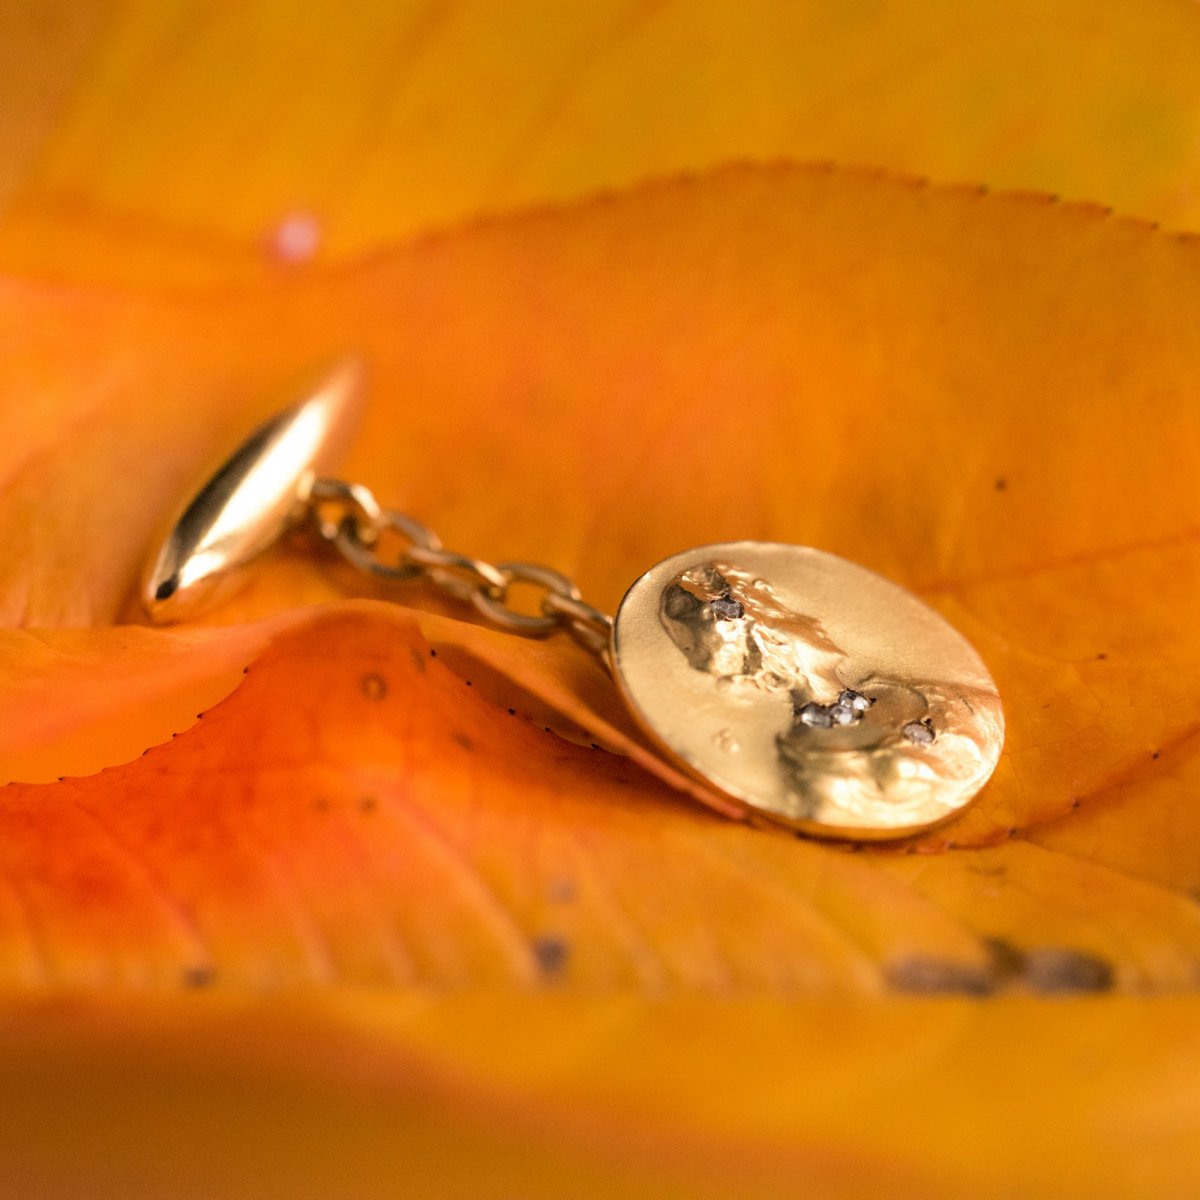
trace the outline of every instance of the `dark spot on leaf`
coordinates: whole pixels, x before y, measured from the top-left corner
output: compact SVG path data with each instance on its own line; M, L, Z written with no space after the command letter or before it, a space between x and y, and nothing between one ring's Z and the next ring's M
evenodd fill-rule
M1103 661L1107 660L1108 656L1106 652L1097 653L1096 658L1099 661Z
M437 658L437 653L436 649L431 647L429 650L429 654L431 658Z
M1160 759L1160 751L1154 751L1151 755L1152 760L1156 761Z
M365 796L360 798L358 806L361 812L366 813L373 812L377 806L377 802L375 796Z
M994 485L995 491L1002 492L1007 489L1008 483L1006 478L1000 477L995 480Z
M474 750L475 746L473 741L466 733L456 730L451 733L452 740L460 747L469 752Z
M329 810L331 804L327 796L320 796L315 800L314 805L315 810L319 812L325 812Z
M1110 963L1090 953L1068 948L1045 947L1026 952L1023 978L1032 990L1044 994L1096 993L1110 991L1114 984L1114 971Z
M991 960L991 979L994 986L1009 984L1024 985L1034 992L1045 995L1106 992L1114 986L1114 972L1110 962L1089 953L1069 948L1045 947L1026 950L1003 938L993 937L984 941Z
M215 981L215 970L210 966L195 966L184 970L183 977L183 984L188 987L198 988L211 986Z
M928 995L964 995L978 997L986 996L994 989L991 971L974 964L922 956L913 956L889 965L886 974L888 985L901 992Z
M532 947L537 966L544 975L557 976L564 970L569 956L569 945L565 939L556 935L543 935L534 939Z
M507 709L509 716L516 716L517 710L511 707Z
M991 960L991 975L994 981L1010 980L1022 973L1025 966L1025 956L1019 948L1006 939L999 937L990 937L983 940Z
M360 687L364 696L371 702L378 702L386 697L388 690L386 681L380 674L370 673L363 676L360 682Z

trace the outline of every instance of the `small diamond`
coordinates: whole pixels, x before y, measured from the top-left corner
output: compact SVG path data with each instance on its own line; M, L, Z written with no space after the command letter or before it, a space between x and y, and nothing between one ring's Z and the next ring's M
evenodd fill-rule
M830 728L833 724L833 718L829 710L825 706L811 702L806 704L799 710L798 717L801 723L814 728Z
M828 712L833 723L842 726L855 724L862 716L848 705L840 702L829 707Z
M730 620L739 619L744 616L744 608L742 604L732 597L730 593L726 593L710 601L710 607L715 617L719 620Z
M874 699L852 689L845 689L838 695L838 704L848 707L858 714L865 713L874 703Z
M921 721L912 721L904 726L902 732L907 739L918 744L931 744L935 738L935 732L929 720L925 719Z

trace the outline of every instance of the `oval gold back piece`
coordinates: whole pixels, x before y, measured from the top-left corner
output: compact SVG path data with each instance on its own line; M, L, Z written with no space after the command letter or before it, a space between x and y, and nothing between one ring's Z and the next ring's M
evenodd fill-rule
M361 406L363 371L360 361L347 358L317 374L300 394L303 398L259 427L207 480L182 511L150 563L141 587L141 603L155 623L170 623L192 617L235 587L244 568L274 543L295 523L316 474L328 470L343 450Z

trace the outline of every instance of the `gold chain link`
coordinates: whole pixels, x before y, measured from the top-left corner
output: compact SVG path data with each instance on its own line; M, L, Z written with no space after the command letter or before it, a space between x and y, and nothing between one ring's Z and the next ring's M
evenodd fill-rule
M561 630L569 633L582 645L606 660L613 618L585 602L573 580L546 565L520 561L496 563L445 549L438 535L412 516L381 506L371 491L363 485L332 479L318 479L310 490L308 503L312 526L319 537L334 546L356 569L393 583L422 579L457 600L468 602L490 623L516 635L541 638ZM522 613L509 605L509 588L516 583L543 589L538 614ZM400 538L404 544L394 561L387 561L380 552L389 535Z

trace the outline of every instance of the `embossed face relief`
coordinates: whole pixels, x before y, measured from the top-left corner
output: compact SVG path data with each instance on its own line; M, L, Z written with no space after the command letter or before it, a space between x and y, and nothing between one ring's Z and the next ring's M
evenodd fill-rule
M1003 740L1003 717L995 686L978 656L958 633L916 597L860 566L810 548L750 542L700 548L665 561L633 584L617 615L614 637L615 672L631 708L663 750L691 772L765 816L824 835L865 838L901 836L945 819L968 803L994 769Z

